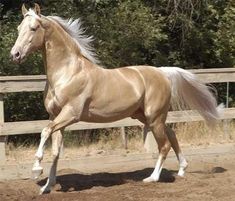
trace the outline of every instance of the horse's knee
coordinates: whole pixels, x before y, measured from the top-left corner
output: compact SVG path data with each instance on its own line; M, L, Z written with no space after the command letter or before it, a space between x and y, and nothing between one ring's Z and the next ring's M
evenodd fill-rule
M52 131L50 127L46 127L42 130L41 134L41 138L48 138L51 133L51 131Z
M62 144L62 135L61 131L57 131L53 133L52 134L52 153L53 157L57 157L59 156Z
M59 157L59 147L58 149L54 148L52 148L52 153L53 159Z
M52 148L52 152L53 160L59 158L60 153L61 149L61 143L57 144L57 143L53 145Z

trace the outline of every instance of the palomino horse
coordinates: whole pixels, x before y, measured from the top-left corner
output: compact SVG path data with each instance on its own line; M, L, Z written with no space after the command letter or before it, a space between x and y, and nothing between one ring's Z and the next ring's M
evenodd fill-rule
M46 109L50 116L50 123L42 130L40 144L36 153L36 159L32 171L37 178L43 170L40 164L43 157L43 153L44 145L48 138L52 135L52 144L53 162L47 182L40 190L41 193L49 192L51 188L56 182L56 169L60 150L62 143L62 132L65 127L79 121L94 122L112 122L123 118L130 117L137 119L143 123L152 131L158 144L159 156L153 173L147 178L142 181L147 182L153 182L158 181L163 165L163 163L171 147L174 149L179 163L179 170L178 175L183 176L187 163L181 151L176 137L174 132L171 128L166 126L165 122L171 101L179 103L182 102L190 108L198 111L209 124L214 123L219 116L217 109L217 103L207 86L199 82L191 72L175 67L163 67L159 68L147 66L134 66L112 69L114 70L105 69L97 65L95 55L92 51L90 44L92 38L83 35L83 31L79 20L71 20L67 21L55 16L46 16L41 15L39 6L35 3L35 8L27 10L23 4L22 9L22 13L24 18L18 28L19 35L11 52L12 57L15 62L19 63L27 56L31 53L37 50L41 50L43 57L45 69L47 76L47 81L44 100Z

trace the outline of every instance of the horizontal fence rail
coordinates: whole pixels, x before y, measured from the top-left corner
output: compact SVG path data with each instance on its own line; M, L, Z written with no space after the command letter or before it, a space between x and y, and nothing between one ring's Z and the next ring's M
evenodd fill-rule
M41 91L45 90L44 89L46 80L46 76L44 75L32 75L28 76L8 76L0 77L0 93L22 92ZM214 83L231 82L235 82L235 68L224 68L222 69L206 69L188 70L190 71L197 75L197 77L205 83Z
M0 134L1 135L16 135L23 134L36 133L40 133L44 127L46 127L49 122L49 120L37 120L33 121L27 121L9 122L5 122L2 126L2 130ZM130 118L126 118L121 120L109 123L93 123L81 122L73 124L72 125L67 127L66 130L82 130L91 129L110 128L119 127L138 126L142 126L143 124L137 120L135 119ZM168 113L167 122L168 123L193 122L194 121L201 121L204 119L195 111L187 110L189 111L173 111ZM226 108L223 110L223 114L220 119L235 119L235 108Z
M43 128L48 124L48 120L25 121L13 122L4 122L4 107L3 98L6 93L24 92L43 91L45 86L46 80L46 75L31 75L29 76L6 76L0 77L0 159L4 159L5 154L4 150L6 136L11 135L15 135L31 133L40 133ZM205 83L224 83L235 82L235 68L223 68L219 69L204 69L188 70L195 74L199 79ZM77 130L92 129L105 128L116 127L137 126L142 125L139 121L131 118L127 118L122 120L110 123L92 123L80 122L72 125L67 128L69 130ZM201 116L195 111L187 110L189 111L173 111L168 113L167 123L187 122L198 121L202 120ZM223 115L220 119L235 119L235 108L223 108Z

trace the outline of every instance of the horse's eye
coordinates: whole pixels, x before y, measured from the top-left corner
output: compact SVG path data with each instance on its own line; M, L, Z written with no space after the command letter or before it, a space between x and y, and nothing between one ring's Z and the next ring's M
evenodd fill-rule
M35 32L37 29L38 28L31 27L31 31Z

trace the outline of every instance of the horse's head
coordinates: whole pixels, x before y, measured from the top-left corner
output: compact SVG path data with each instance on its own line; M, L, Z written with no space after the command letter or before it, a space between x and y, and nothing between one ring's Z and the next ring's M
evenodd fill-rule
M42 22L42 18L40 14L40 8L38 4L35 4L35 5L34 9L30 9L28 10L26 9L24 3L22 6L22 13L24 17L24 18L21 23L18 27L18 37L11 51L11 55L14 62L19 63L21 63L24 58L32 52L42 48L44 43L45 29L43 26Z

